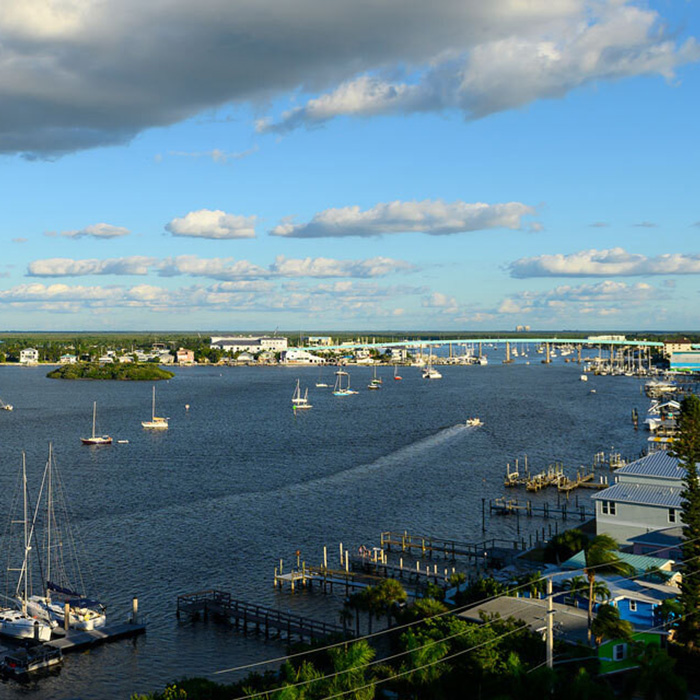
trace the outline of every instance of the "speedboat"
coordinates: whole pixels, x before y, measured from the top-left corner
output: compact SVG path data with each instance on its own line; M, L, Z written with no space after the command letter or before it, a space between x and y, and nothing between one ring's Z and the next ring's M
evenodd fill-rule
M19 648L6 654L4 659L0 664L0 670L6 675L15 678L24 678L31 673L53 667L63 663L63 654L60 649L48 647L42 644L37 644L31 646Z
M466 427L478 427L483 425L483 421L481 421L481 419L477 417L471 417L473 418L468 418L465 423Z

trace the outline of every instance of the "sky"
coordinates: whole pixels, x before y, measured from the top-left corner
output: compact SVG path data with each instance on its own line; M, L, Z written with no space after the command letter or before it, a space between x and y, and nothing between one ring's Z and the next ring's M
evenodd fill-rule
M700 328L700 198L698 118L700 111L700 10L694 0L431 0L150 0L4 0L0 28L0 330L307 330L510 330L521 324L537 329L693 330Z

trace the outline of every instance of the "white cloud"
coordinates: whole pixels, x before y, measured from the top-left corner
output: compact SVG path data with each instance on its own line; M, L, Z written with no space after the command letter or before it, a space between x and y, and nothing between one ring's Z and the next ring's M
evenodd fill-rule
M316 126L341 115L367 117L376 115L451 110L461 110L467 118L480 118L496 112L523 106L538 99L562 97L575 88L601 80L611 80L640 75L655 74L671 79L677 66L700 59L700 48L693 38L678 46L675 39L665 36L657 13L620 0L609 2L581 2L568 18L555 26L543 24L540 33L527 26L523 31L476 43L463 52L447 52L435 58L428 67L417 71L404 81L386 80L379 75L361 75L348 80L330 92L309 100L305 105L287 111L277 120L268 117L256 123L259 132L284 132L302 126Z
M101 239L107 239L126 236L131 232L126 228L103 223L86 226L84 229L63 231L61 235L65 237L75 238L90 237Z
M700 254L664 254L654 257L648 257L638 254L632 254L619 247L605 250L586 250L567 255L559 254L538 256L516 260L508 266L511 276L517 278L548 277L578 277L663 275L676 274L681 275L700 274Z
M433 292L422 300L422 306L446 314L456 314L459 310L459 306L454 296L449 296L439 292Z
M33 261L28 265L28 276L35 277L69 277L92 275L147 275L150 269L155 263L157 259L141 256L131 256L131 257L108 259L103 260L93 259L75 260L68 258L55 258Z
M298 90L329 92L276 124L276 128L287 128L294 121L313 125L338 114L371 115L389 112L456 109L474 117L518 106L539 98L560 96L575 87L594 81L651 73L670 77L678 65L697 58L697 45L665 36L658 15L639 0L433 0L385 0L363 4L360 12L354 2L247 0L161 0L152 4L141 0L5 0L0 18L0 35L3 39L0 63L0 151L45 156L129 140L148 127L168 125L223 105L266 100ZM383 78L403 65L412 70L412 79L400 81Z
M184 255L161 259L138 256L102 260L94 259L75 260L67 258L56 258L33 261L28 266L28 277L74 277L92 275L146 275L152 272L162 277L188 276L209 278L219 280L242 280L296 278L370 278L382 277L396 273L412 272L416 267L404 261L383 257L354 260L339 260L328 258L312 258L296 259L279 256L267 267L262 267L245 260L236 260L232 258L202 258L192 255Z
M665 293L646 283L629 284L607 280L593 284L575 286L563 285L547 291L524 291L503 299L498 308L498 313L511 315L536 313L545 314L545 318L556 316L564 319L569 313L609 314L615 309L643 306L651 301L667 298ZM603 307L602 304L614 304L614 307Z
M303 224L285 222L272 229L271 234L276 236L305 238L357 236L362 237L379 236L383 234L417 232L433 235L443 235L496 228L521 229L523 217L536 214L533 207L517 202L494 204L457 202L447 203L440 200L424 200L420 201L399 201L380 203L369 209L362 211L359 206L327 209L314 215L310 222Z
M257 216L248 216L232 215L220 210L201 209L201 210L191 212L180 218L175 218L164 227L174 236L190 237L212 239L228 239L255 238L255 225Z

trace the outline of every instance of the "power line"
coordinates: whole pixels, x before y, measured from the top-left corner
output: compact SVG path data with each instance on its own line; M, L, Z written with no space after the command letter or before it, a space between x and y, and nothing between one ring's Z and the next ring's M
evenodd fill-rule
M503 597L507 597L521 589L528 588L551 577L551 573L511 588L506 592L485 598L481 600L472 602L458 608L449 609L428 618L424 618L355 638L353 642L367 640L422 624L430 620L437 619L449 615L453 615ZM313 653L317 653L348 644L347 640L330 644L310 650L304 651L216 671L213 675L221 675L286 661ZM568 570L568 573L574 574L578 572L583 573L608 566L612 562L606 562L599 565ZM647 571L643 573L622 580L630 580L649 575ZM669 547L661 547L648 553L649 556L665 550ZM690 543L700 539L699 537L686 541ZM620 562L624 561L619 558L613 561Z

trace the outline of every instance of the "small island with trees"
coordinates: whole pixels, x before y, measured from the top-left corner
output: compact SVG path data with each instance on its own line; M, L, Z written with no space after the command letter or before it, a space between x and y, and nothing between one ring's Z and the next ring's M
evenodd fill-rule
M79 362L79 363L64 365L48 373L46 377L54 379L79 380L107 380L130 381L155 381L172 378L175 374L152 363L109 363Z

